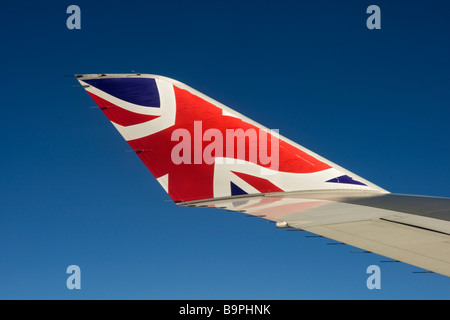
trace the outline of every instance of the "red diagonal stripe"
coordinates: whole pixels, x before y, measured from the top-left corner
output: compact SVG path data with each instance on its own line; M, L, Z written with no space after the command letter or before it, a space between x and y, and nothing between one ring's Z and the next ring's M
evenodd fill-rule
M157 115L149 115L141 114L129 111L111 103L104 99L99 97L94 94L88 92L93 99L96 103L102 110L109 120L122 126L128 126L138 124L152 120L161 116Z

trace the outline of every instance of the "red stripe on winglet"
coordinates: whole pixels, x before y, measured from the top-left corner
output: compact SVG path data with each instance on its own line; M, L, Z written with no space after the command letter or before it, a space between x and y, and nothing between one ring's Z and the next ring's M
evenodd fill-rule
M161 116L157 115L151 115L141 114L129 111L109 102L108 101L93 94L89 92L89 94L95 102L102 110L109 120L113 122L122 126L128 126L138 124L152 120Z

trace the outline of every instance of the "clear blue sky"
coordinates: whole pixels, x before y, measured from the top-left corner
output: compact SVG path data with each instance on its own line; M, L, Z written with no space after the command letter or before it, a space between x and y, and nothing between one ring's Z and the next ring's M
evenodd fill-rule
M1 103L0 264L0 299L450 299L450 279L441 275L413 273L422 270L402 263L380 263L384 256L350 253L354 247L326 245L331 240L305 237L306 233L281 231L263 220L246 218L243 214L191 208L178 208L133 153L100 110L90 108L94 103L70 75L77 73L153 73L177 79L289 138L391 192L450 197L450 89L450 33L447 1L150 1L20 1L5 0L1 7ZM373 3L381 7L381 30L366 29L366 8ZM66 29L66 8L73 3L81 8L81 30ZM74 263L81 268L81 290L66 289L66 268ZM375 264L381 267L381 290L368 290L366 268Z

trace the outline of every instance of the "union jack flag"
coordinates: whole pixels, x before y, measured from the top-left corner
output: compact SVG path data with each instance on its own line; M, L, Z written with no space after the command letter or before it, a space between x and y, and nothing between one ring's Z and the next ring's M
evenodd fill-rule
M308 190L346 189L365 190L379 190L380 188L319 156L299 145L279 135L231 109L180 82L161 76L141 74L93 74L89 75L76 75L77 79L127 142L175 202L182 202L263 193L271 193ZM215 144L216 149L212 153L214 162L198 161L195 154L200 148L200 156L210 148L214 139L205 140L205 132L213 132L217 136L227 137L227 131L234 130L264 132L268 136L258 135L253 139L246 137L245 144L234 143L231 154L227 143ZM182 156L191 160L178 163L173 162L173 151L181 141L173 138L178 129L191 135L190 141L185 141L195 152ZM266 155L270 152L276 144L277 165L275 169L271 164L258 157L251 156L254 149L265 149Z

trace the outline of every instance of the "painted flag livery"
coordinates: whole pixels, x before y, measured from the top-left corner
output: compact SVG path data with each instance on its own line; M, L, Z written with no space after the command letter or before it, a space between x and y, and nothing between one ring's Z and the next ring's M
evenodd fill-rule
M383 192L382 189L343 169L247 118L187 86L173 80L159 76L133 74L134 75L88 75L77 78L86 90L164 188L175 202L181 202L225 197L237 194L251 194L305 190L352 189ZM212 163L207 163L204 155L207 148L218 141L217 137L222 137L219 148L215 148ZM189 151L190 155L183 155L185 162L174 161L173 153L178 150L181 143L185 144L184 153ZM204 136L211 132L216 133L215 139ZM230 131L239 133L230 138ZM272 162L264 161L270 154ZM183 139L176 134L184 131ZM252 150L256 156L250 158ZM264 157L258 157L259 153L264 153Z
M440 198L394 195L383 189L280 135L278 131L267 128L180 82L162 76L142 74L87 74L75 76L80 83L173 200L180 205L221 208L237 211L275 221L278 228L299 228L439 273L450 276L450 199Z

